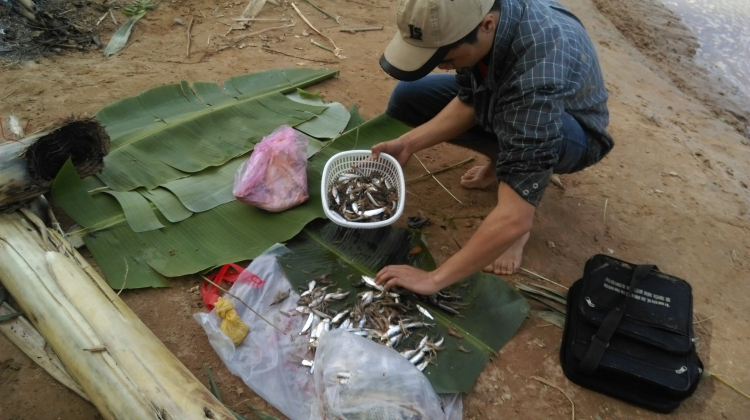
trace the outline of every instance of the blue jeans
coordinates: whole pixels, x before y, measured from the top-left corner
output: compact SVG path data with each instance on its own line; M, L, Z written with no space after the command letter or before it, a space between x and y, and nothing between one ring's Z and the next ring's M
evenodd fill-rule
M453 74L431 74L414 82L399 82L392 93L387 109L386 114L410 126L415 127L427 122L440 112L456 96L459 89ZM563 113L561 117L562 121L562 140L557 151L558 155L558 162L553 169L554 173L563 174L575 172L584 167L588 148L588 142L586 134L580 124L569 113ZM499 143L496 135L485 131L482 127L476 125L465 133L449 142L472 149L486 155L495 163L499 152Z

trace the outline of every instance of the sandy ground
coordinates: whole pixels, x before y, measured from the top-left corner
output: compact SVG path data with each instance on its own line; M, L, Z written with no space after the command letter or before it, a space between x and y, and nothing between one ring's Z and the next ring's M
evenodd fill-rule
M537 211L523 267L567 286L580 277L585 260L596 253L607 253L632 262L654 262L664 271L686 279L693 286L699 354L707 368L744 390L750 391L750 315L745 311L750 293L750 242L748 234L750 144L742 134L748 109L729 104L723 108L710 98L723 95L689 79L679 65L690 60L690 45L695 45L677 19L650 3L595 0L564 0L565 4L584 22L596 46L610 94L611 130L617 146L601 163L582 172L561 177L564 188L550 186ZM241 13L245 2L177 1L166 1L139 22L126 49L107 60L100 53L77 53L19 63L2 69L0 116L11 112L37 126L67 114L92 114L105 105L158 85L186 80L219 82L231 76L280 67L328 67L340 70L339 77L316 86L329 100L360 105L362 114L369 119L383 112L395 81L383 74L376 62L394 32L395 0L331 0L320 4L341 16L345 27L385 26L385 30L352 35L338 32L338 26L303 3L299 6L311 21L345 50L343 61L312 45L303 31L312 32L299 21L295 27L265 32L266 41L253 36L212 54L204 48L209 34L226 33L228 19ZM522 418L529 419L571 418L571 405L559 391L529 378L536 375L557 385L573 400L578 419L651 419L664 417L575 386L564 377L557 358L562 330L532 317L480 376L473 390L464 397L464 417L468 419ZM199 282L196 278L173 279L171 288L122 292L122 297L133 310L198 378L207 384L205 365L210 365L226 403L241 414L250 415L246 404L280 415L224 368L191 315L203 309L198 295L187 291ZM101 419L94 407L50 378L5 338L0 336L0 419ZM457 181L470 164L437 176L464 204L460 205L432 181L414 182L408 189L425 200L409 198L405 215L426 211L433 223L425 229L428 244L439 263L444 261L468 239L495 204L495 191L463 191ZM750 419L750 402L718 381L707 379L670 419ZM430 170L446 166L472 155L469 151L445 144L419 154ZM292 7L266 5L260 16L267 18L291 17ZM186 59L186 27L174 21L176 17L187 23L195 15L192 31L197 44ZM413 159L405 169L407 178L424 173ZM107 40L116 27L106 20L101 39ZM518 275L506 277L506 282L527 282L534 279ZM262 51L261 44L298 58ZM256 24L254 31L277 24ZM237 31L228 36L239 37L249 31Z

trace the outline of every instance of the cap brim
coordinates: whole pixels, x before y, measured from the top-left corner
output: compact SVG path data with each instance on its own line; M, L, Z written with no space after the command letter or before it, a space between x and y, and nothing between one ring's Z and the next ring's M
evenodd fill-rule
M382 69L391 76L399 80L406 81L415 81L429 74L445 57L451 48L447 46L436 48L423 48L412 45L404 41L398 32L386 48L379 62Z

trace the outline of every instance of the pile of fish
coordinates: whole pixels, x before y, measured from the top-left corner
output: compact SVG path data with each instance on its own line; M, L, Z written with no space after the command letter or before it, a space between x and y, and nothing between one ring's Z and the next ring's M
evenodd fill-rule
M302 288L296 312L308 315L299 335L309 334L309 347L314 353L318 339L325 330L340 329L368 338L397 350L422 372L437 356L437 352L443 349L444 337L429 334L429 330L434 324L420 320L419 314L431 320L435 319L428 310L411 299L404 301L402 297L407 296L429 301L433 304L453 314L458 314L458 310L464 306L458 295L443 292L427 297L403 290L399 293L384 290L383 286L377 285L372 277L364 276L353 285L357 287L367 287L367 290L358 293L356 303L348 306L334 304L348 297L351 292L340 289L327 291L335 284L324 275L309 282L307 289ZM314 368L312 360L299 360L302 365ZM416 339L406 340L412 333L422 337L418 342ZM335 311L330 308L332 304L341 308ZM344 381L348 378L340 378Z
M352 222L361 222L365 223L386 220L392 216L398 206L399 195L396 189L383 175L376 171L367 176L358 167L354 167L347 172L340 174L331 184L328 189L330 197L329 208L340 215L346 220Z

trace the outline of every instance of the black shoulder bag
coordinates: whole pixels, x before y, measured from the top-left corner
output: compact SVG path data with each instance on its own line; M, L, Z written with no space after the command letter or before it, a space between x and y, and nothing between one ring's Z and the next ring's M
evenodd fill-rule
M655 265L635 265L601 254L591 258L586 264L582 278L574 283L568 293L566 320L560 354L561 362L565 375L574 383L658 412L669 413L694 392L701 377L703 365L696 354L692 318L692 294L690 285L683 280L660 272Z

